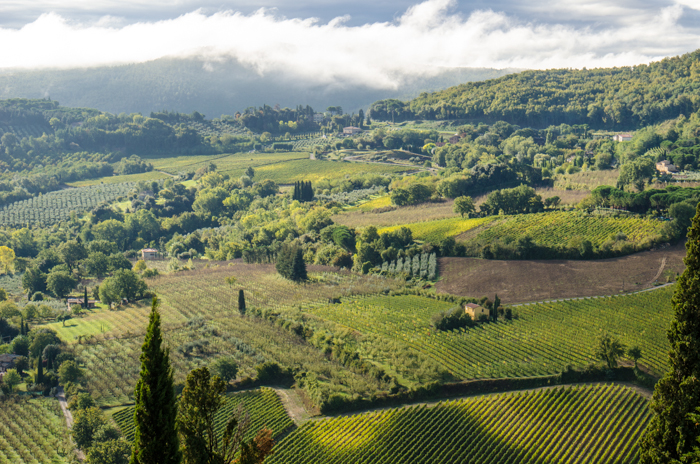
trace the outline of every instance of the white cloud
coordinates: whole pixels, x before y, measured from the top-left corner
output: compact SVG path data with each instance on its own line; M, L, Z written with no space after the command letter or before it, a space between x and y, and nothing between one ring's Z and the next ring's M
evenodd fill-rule
M397 87L404 77L428 75L443 67L515 67L519 68L594 67L632 65L694 50L700 42L700 28L689 29L678 24L685 10L679 5L648 10L616 10L619 20L595 27L526 22L500 12L481 10L465 15L454 13L455 0L429 0L410 8L395 21L370 23L359 26L347 26L348 17L339 17L325 24L313 18L302 19L277 17L275 11L262 9L250 15L229 11L208 15L199 10L168 20L121 25L118 19L108 17L91 24L76 24L55 13L48 13L19 29L0 29L0 67L51 68L81 67L147 61L167 56L198 56L210 63L222 58L232 57L261 73L281 72L318 83L360 82L382 88ZM563 2L571 7L591 11L603 5L590 0L577 3Z

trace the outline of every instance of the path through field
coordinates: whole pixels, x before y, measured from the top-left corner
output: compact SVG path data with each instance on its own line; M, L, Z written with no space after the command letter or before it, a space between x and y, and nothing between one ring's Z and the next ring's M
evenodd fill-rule
M296 390L287 388L271 387L276 392L290 417L298 427L299 426L307 421L311 418L311 414L306 410L301 399Z
M56 396L58 400L61 407L63 413L65 417L68 429L72 429L73 421L73 417L71 412L68 408L64 390L63 387L58 387L57 394ZM81 461L85 461L85 454L77 448L75 450L76 454Z

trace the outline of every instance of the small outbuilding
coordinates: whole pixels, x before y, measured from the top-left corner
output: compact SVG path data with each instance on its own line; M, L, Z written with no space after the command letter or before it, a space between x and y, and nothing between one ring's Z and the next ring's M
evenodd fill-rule
M656 164L656 170L660 172L665 174L669 174L678 172L678 170L676 166L672 164L669 160L663 160L657 163Z
M343 129L343 134L346 135L353 135L361 133L362 131L363 130L358 127L352 126L348 126Z
M145 260L152 260L157 258L158 251L155 249L151 248L141 249L142 259Z
M0 354L0 372L6 372L8 369L12 369L14 366L15 360L21 356L12 354Z
M477 304L473 303L466 303L465 306L465 313L470 315L474 321L479 320L480 316L484 315L489 318L489 311L485 308Z
M69 311L73 306L78 305L84 308L84 299L82 298L68 298L67 300L67 304ZM93 299L88 299L88 301L87 308L90 309L95 308L97 303L97 300Z
M613 136L613 140L617 142L622 142L631 141L632 139L632 134L628 133L624 133L620 134L617 134Z

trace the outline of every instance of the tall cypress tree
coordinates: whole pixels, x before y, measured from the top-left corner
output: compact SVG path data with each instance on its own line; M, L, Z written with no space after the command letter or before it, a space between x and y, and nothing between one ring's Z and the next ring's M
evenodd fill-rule
M246 306L245 301L244 290L240 288L238 298L238 308L241 315L244 315L246 311Z
M655 414L648 426L641 444L641 464L651 464L675 462L679 460L688 462L684 456L691 452L694 447L698 446L697 438L700 434L700 427L691 416L700 405L700 203L688 233L687 251L685 259L686 269L678 280L672 304L675 317L668 332L671 348L669 354L670 371L655 386L651 408Z
M37 359L37 376L36 383L39 384L43 384L44 380L43 369L43 362L42 355L40 354Z
M302 250L300 247L296 247L293 251L293 255L291 265L291 275L290 279L294 281L304 281L308 279L307 272Z
M162 347L162 336L160 326L160 315L158 311L158 301L155 296L152 301L152 307L148 329L142 349L140 378L135 389L135 400L136 406L134 415L135 427L135 435L130 464L178 464L182 461L176 423L177 417L176 397L173 386L173 375L169 357L169 349Z

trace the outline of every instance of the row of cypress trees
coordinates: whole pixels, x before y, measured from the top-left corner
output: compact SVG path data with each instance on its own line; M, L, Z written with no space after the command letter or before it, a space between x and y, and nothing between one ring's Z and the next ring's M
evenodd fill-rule
M293 196L293 200L297 200L303 202L309 201L313 201L314 197L314 193L313 188L310 181L296 181L294 187Z

